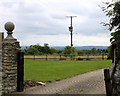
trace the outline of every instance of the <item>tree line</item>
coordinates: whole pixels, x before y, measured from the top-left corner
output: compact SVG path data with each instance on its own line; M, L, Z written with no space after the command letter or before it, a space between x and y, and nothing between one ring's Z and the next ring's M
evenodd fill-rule
M57 50L54 48L50 48L48 44L44 44L44 46L42 46L38 44L34 45L32 45L28 47L27 46L24 50L25 55L38 55L51 54L51 55L56 54L56 55L59 54L64 54L62 55L70 54L81 55L88 54L92 55L92 54L96 55L97 54L107 54L108 52L108 50L106 49L99 49L93 48L90 50L77 50L73 47L69 46L67 46L62 50Z

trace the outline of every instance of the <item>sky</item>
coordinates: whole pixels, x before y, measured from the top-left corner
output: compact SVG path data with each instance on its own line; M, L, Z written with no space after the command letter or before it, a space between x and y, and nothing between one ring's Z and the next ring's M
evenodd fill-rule
M73 45L76 46L109 46L110 44L110 32L106 30L107 29L103 26L102 26L101 22L108 22L109 18L105 16L104 12L103 12L99 6L103 6L103 1L112 1L110 0L1 0L0 3L0 32L4 32L6 38L6 35L7 37L6 31L4 28L4 24L9 21L13 22L15 25L15 29L13 32L13 37L17 38L17 39L20 43L21 46L26 46L38 44L43 45L48 42L49 46L65 46L70 45L70 33L68 28L70 25L70 18L65 17L68 16L78 16L75 18L73 18Z

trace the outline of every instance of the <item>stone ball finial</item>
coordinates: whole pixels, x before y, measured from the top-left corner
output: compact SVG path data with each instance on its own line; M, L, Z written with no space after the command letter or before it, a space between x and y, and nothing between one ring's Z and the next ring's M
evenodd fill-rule
M15 26L12 22L7 22L4 27L5 27L5 28L8 32L12 32L14 30Z
M5 27L6 31L7 29L7 34L8 34L6 38L3 40L7 41L5 40L9 41L7 40L12 41L16 41L18 39L16 39L12 36L13 32L12 31L14 30L15 26L12 22L7 22L4 27Z

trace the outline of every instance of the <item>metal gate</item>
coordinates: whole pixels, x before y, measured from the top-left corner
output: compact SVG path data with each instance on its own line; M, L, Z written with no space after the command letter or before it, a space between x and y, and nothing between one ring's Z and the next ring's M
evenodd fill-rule
M20 92L24 91L24 52L19 51L17 55L17 63L18 61L17 70L17 91Z

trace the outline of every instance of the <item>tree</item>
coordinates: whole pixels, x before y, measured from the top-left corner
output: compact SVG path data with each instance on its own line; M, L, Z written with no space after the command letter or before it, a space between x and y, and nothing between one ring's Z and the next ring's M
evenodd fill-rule
M28 48L24 49L24 53L26 54L35 55L33 54L38 54L39 52L37 49L36 47L35 49L35 45L32 45Z
M77 53L74 47L68 46L66 46L63 51L62 53L65 54L77 54Z
M30 55L35 55L40 54L38 55L45 54L51 54L51 51L49 46L47 45L49 44L44 44L44 46L40 46L39 44L35 45L31 45L30 47L26 47L26 49L24 49L24 53Z
M56 49L52 48L50 50L51 54L56 54L58 51Z
M111 33L112 38L110 38L110 40L111 44L116 41L118 40L118 36L120 35L120 1L112 3L106 2L105 5L106 3L106 7L102 7L102 9L105 13L107 17L108 16L110 18L109 23L103 23L104 26L108 26L108 30L112 32ZM111 47L113 46L111 46L108 48L109 50L109 54L111 54L112 50L112 48L109 48ZM110 57L112 56L108 56Z
M44 45L43 52L46 54L50 54L50 48L46 42Z
M113 54L112 53L112 46L110 46L107 48L108 54L107 55L107 59L111 59Z
M109 23L103 23L104 26L108 26L108 30L113 32L111 34L112 38L110 39L111 43L112 41L116 41L118 38L118 36L120 32L120 1L118 2L111 3L107 2L105 3L106 5L106 7L102 7L102 9L105 13L107 17L108 16L110 19L109 18Z
M82 55L85 54L84 50L78 50L77 53Z
M96 54L97 52L96 48L92 48L91 50L92 54Z

